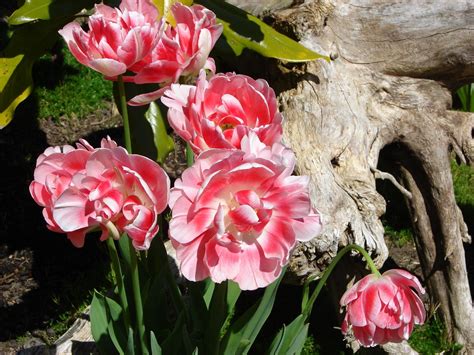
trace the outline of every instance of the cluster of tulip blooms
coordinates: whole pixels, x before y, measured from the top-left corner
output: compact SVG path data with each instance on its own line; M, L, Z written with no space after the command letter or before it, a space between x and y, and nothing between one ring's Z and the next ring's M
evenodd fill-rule
M83 139L76 146L50 147L38 158L30 193L42 209L49 230L66 234L76 247L81 247L89 231L102 230L101 240L121 238L122 233L127 234L136 250L147 250L158 232L161 213L169 206L173 215L169 223L169 238L175 250L179 270L187 280L196 281L210 278L218 284L228 279L236 282L243 291L267 286L280 276L297 241L309 241L321 232L320 214L311 205L307 176L292 176L295 164L295 154L282 143L282 116L278 110L276 96L265 80L232 73L216 74L215 62L208 56L222 31L213 13L200 5L187 6L177 3L172 6L173 25L160 18L155 6L149 0L123 0L119 9L97 4L86 33L75 21L59 31L72 53L79 62L101 73L109 80L121 80L138 84L150 83L159 84L157 91L137 96L128 103L132 105L145 104L159 98L168 109L168 120L175 133L188 143L195 156L194 162L170 188L170 180L162 168L150 158L128 152L109 138L103 139L100 148L94 148ZM354 285L341 299L341 305L348 309L342 327L344 333L351 332L362 345L369 346L407 339L416 324L424 323L425 311L418 294L425 292L415 277L401 270L391 270L382 275L371 274Z

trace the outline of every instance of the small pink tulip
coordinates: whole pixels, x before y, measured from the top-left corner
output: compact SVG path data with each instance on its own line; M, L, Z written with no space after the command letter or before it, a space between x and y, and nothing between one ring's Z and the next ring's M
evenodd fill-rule
M388 342L400 342L409 338L415 324L423 324L425 320L425 309L419 295L425 292L417 278L406 271L397 269L387 271L380 277L373 274L366 276L351 287L342 297L340 303L342 307L346 307L346 314L341 327L343 334L351 332L361 345L368 347L384 344Z
M198 80L196 86L172 84L169 90L165 92L162 101L165 105L169 107L168 118L170 124L178 135L191 144L193 149L196 154L211 148L239 149L243 137L252 131L258 135L260 141L269 146L281 140L282 134L282 116L278 110L276 97L274 92L265 80L261 79L255 80L247 76L232 73L215 75L207 81L203 71Z
M124 73L128 70L133 70L134 65L150 54L157 44L161 33L161 22L157 21L158 11L149 0L123 0L119 8L114 8L101 4L95 6L95 13L89 19L89 31L85 32L77 22L72 22L67 25L59 32L66 42L71 52L80 63L101 73L108 78L113 78Z
M203 152L192 167L188 168L176 182L171 191L169 204L172 210L172 218L169 225L169 235L176 252L179 267L184 277L193 281L202 280L209 277L215 282L219 283L225 280L232 280L238 283L242 290L251 290L266 286L275 280L281 273L282 267L288 263L290 253L297 241L308 241L317 235L321 228L320 216L312 209L308 189L309 178L302 176L291 176L294 167L295 159L293 152L279 143L269 147L259 141L254 132L242 139L242 150L213 149Z
M145 58L132 69L137 75L125 78L128 81L132 81L138 84L157 83L163 86L156 91L134 97L128 104L135 105L143 105L155 100L161 96L164 91L162 87L178 81L179 77L197 76L201 69L207 69L215 73L215 65L213 59L208 56L222 32L222 26L216 23L216 17L214 13L201 5L186 6L176 2L171 9L176 22L175 26L168 25L162 36L160 41L149 56Z
M166 208L169 194L169 179L164 171L154 161L139 155L129 155L123 147L118 147L114 141L103 139L100 148L94 149L83 139L76 149L71 146L49 148L38 158L33 181L30 185L30 192L35 202L44 207L43 212L48 228L56 232L67 233L68 237L76 247L82 247L87 232L100 228L102 232L101 240L105 240L111 233L114 238L118 238L122 232L127 232L137 250L143 250L148 248L159 227L157 221L158 215Z

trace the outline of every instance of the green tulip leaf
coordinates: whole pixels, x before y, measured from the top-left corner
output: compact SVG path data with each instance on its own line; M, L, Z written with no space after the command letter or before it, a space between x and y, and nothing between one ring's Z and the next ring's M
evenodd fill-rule
M34 62L38 58L49 48L53 45L57 38L56 33L58 29L58 25L47 21L39 21L41 22L24 25L17 29L13 30L5 48L0 53L0 129L6 126L13 118L14 112L18 105L28 97L32 91L33 83L31 70Z
M107 334L107 327L108 323L104 297L96 291L94 294L91 306L90 318L92 335L95 341L98 342L101 337Z
M162 350L159 344L153 331L151 331L150 334L151 350L151 354L154 355L162 355Z
M68 0L26 0L23 5L10 16L8 22L11 25L20 25L34 21L67 18L74 15L85 8L91 8L96 1L92 0L76 0L72 1Z
M161 164L163 164L166 157L170 152L174 150L174 142L171 136L167 133L167 129L165 119L162 114L160 107L156 102L152 102L150 105L148 110L145 115L146 119L149 123L152 129L154 137L154 143L157 150L157 156L156 160Z
M283 326L275 337L268 350L267 354L271 355L286 354L300 354L304 346L306 339L309 327L309 323L305 323L305 316L301 314L296 318L287 326Z
M107 313L107 305L105 299L106 298L95 290L91 306L90 312L91 332L94 340L99 350L103 353L115 353L115 348L111 341L108 327L109 325L109 321Z
M127 346L127 350L126 354L129 355L134 355L135 353L135 352L134 333L132 328L130 327L128 330L128 337Z
M13 118L16 107L31 94L33 85L31 72L33 63L31 59L21 54L11 58L0 58L0 129L6 126Z
M179 355L183 354L190 353L190 351L186 351L186 346L190 347L189 340L189 334L187 333L185 320L186 318L184 309L179 315L175 323L175 327L162 344L162 350L164 354L171 355Z
M319 54L303 46L297 42L280 33L256 17L236 7L221 0L198 0L198 2L216 13L218 20L223 26L223 34L228 44L237 56L241 55L245 48L251 49L263 56L283 60L289 62L302 62L320 59L324 59L329 62L330 58L326 56Z
M266 288L264 294L259 303L256 303L251 307L229 327L221 343L220 353L228 355L238 355L247 354L271 312L276 296L277 290L286 269L284 269L278 279L268 286Z
M127 337L124 335L126 334L123 327L121 327L123 323L122 314L122 308L117 302L110 298L104 297L108 312L109 318L108 331L110 337L118 352L125 355L124 347L127 343Z

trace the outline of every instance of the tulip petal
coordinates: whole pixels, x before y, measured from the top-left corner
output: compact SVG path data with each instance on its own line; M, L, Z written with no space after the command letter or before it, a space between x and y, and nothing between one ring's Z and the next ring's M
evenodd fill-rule
M79 192L68 189L57 200L53 208L53 217L58 226L65 232L71 232L90 226L88 221L91 210L91 204L86 195Z
M126 72L127 68L125 64L113 59L105 58L101 58L99 59L91 60L88 65L93 69L103 74L103 75L112 77L120 75Z

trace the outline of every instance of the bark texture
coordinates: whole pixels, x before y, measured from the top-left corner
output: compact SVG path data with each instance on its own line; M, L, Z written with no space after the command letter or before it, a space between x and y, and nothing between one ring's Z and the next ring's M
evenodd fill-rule
M319 273L342 245L357 243L372 252L380 267L389 254L383 238L384 231L380 219L385 211L385 200L376 190L376 178L393 178L377 169L380 151L389 146L393 164L398 167L405 187L399 186L408 201L424 275L433 303L438 304L455 341L466 344L465 351L472 349L474 336L474 316L462 241L470 241L465 223L455 202L450 167L450 155L453 150L460 161L472 165L474 161L474 114L451 111L451 89L474 80L474 3L466 0L439 1L421 0L307 0L290 6L284 1L273 1L266 7L254 1L239 1L237 5L271 19L276 27L292 35L307 47L331 56L334 60L330 63L318 61L299 66L279 64L272 69L265 69L272 84L278 91L285 119L285 142L296 152L298 173L311 176L313 202L323 215L324 229L320 237L297 248L290 267L300 276Z

